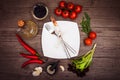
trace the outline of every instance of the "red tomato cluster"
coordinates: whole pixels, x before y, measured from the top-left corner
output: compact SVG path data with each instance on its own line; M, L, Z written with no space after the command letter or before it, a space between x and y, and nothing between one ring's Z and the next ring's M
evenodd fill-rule
M95 32L91 31L88 36L89 37L85 39L84 42L86 45L90 46L92 44L92 40L94 40L97 36Z
M78 16L76 15L82 11L82 6L80 5L76 5L71 2L68 2L68 3L64 1L60 1L59 3L59 7L57 7L54 11L54 13L58 16L63 16L61 17L66 18L74 19Z

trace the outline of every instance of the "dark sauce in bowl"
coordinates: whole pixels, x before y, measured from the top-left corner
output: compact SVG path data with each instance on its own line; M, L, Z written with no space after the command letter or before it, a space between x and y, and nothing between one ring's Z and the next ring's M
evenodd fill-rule
M41 20L45 18L48 14L48 10L46 6L43 4L38 4L34 6L33 11L33 15L36 19Z

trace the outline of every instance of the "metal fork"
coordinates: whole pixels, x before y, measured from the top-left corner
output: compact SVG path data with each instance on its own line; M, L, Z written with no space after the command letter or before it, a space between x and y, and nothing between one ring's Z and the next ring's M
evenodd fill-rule
M67 56L67 58L71 58L71 56L69 52L70 51L74 54L77 52L66 42L64 40L62 37L63 36L59 33L60 32L56 33L54 27L52 30L52 27L48 24L46 24L45 27L49 33L56 35L60 40L61 38L61 40L63 44L63 46Z

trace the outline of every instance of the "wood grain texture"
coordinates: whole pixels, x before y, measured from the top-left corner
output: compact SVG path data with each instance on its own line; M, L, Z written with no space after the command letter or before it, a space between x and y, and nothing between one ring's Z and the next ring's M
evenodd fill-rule
M93 62L88 73L87 73L85 77L81 78L76 76L74 73L67 71L69 60L61 60L60 64L64 66L66 71L62 72L61 72L60 68L56 75L52 76L50 76L45 72L44 72L38 77L33 77L32 75L32 71L36 66L40 66L45 67L46 64L41 65L35 64L29 65L22 69L21 64L27 60L19 55L20 52L29 53L20 45L15 36L16 31L17 27L17 21L20 19L29 20L33 20L38 25L39 29L38 35L34 38L30 40L25 40L29 45L35 49L42 55L41 37L42 31L42 27L44 23L50 21L49 18L52 14L56 19L57 20L65 20L72 21L69 19L65 19L61 17L55 16L53 12L55 8L61 0L19 0L21 1L15 0L0 0L0 79L3 80L120 80L120 29L120 0L66 0L64 1L72 2L76 4L80 4L83 6L83 10L81 14L78 15L77 19L73 20L73 21L78 23L79 27L80 35L80 47L79 56L85 53L92 48L90 47L92 46L85 46L83 42L83 40L87 37L86 34L81 31L82 28L79 24L84 13L84 12L88 12L91 18L91 27L93 31L97 32L97 39L93 41L93 43L97 42L97 46L93 60ZM47 18L41 21L38 21L33 18L31 14L31 11L34 4L39 3L39 2L43 2L44 3L48 6L49 10L49 14ZM55 59L49 59L49 61L53 61Z

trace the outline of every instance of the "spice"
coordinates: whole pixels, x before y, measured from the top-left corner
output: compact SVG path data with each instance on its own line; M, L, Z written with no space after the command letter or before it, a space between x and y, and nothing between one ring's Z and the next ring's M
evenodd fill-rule
M25 62L22 64L22 68L29 64L35 63L42 64L43 64L43 61L42 60L34 59L36 60L32 59L30 60L29 60Z
M21 45L28 51L33 55L35 55L39 56L39 55L36 51L23 41L21 37L17 34L16 35L16 36Z
M60 65L60 69L61 69L63 73L65 70L64 66Z
M33 59L39 59L39 57L37 56L27 54L23 53L20 53L20 55L26 58Z
M33 76L38 76L43 72L43 68L41 67L35 67L34 71L32 73Z
M45 16L47 12L46 7L43 5L39 4L37 5L36 5L33 12L34 14L37 18L41 18L45 17Z
M22 56L26 58L30 58L32 60L29 60L23 63L22 68L29 64L34 63L42 64L42 63L47 61L43 59L42 59L40 55L32 48L23 41L21 37L17 34L16 35L18 39L18 40L24 48L32 54L33 55L29 55L27 54L21 53Z
M34 76L39 76L41 72L37 70L35 71L33 71L32 74Z

